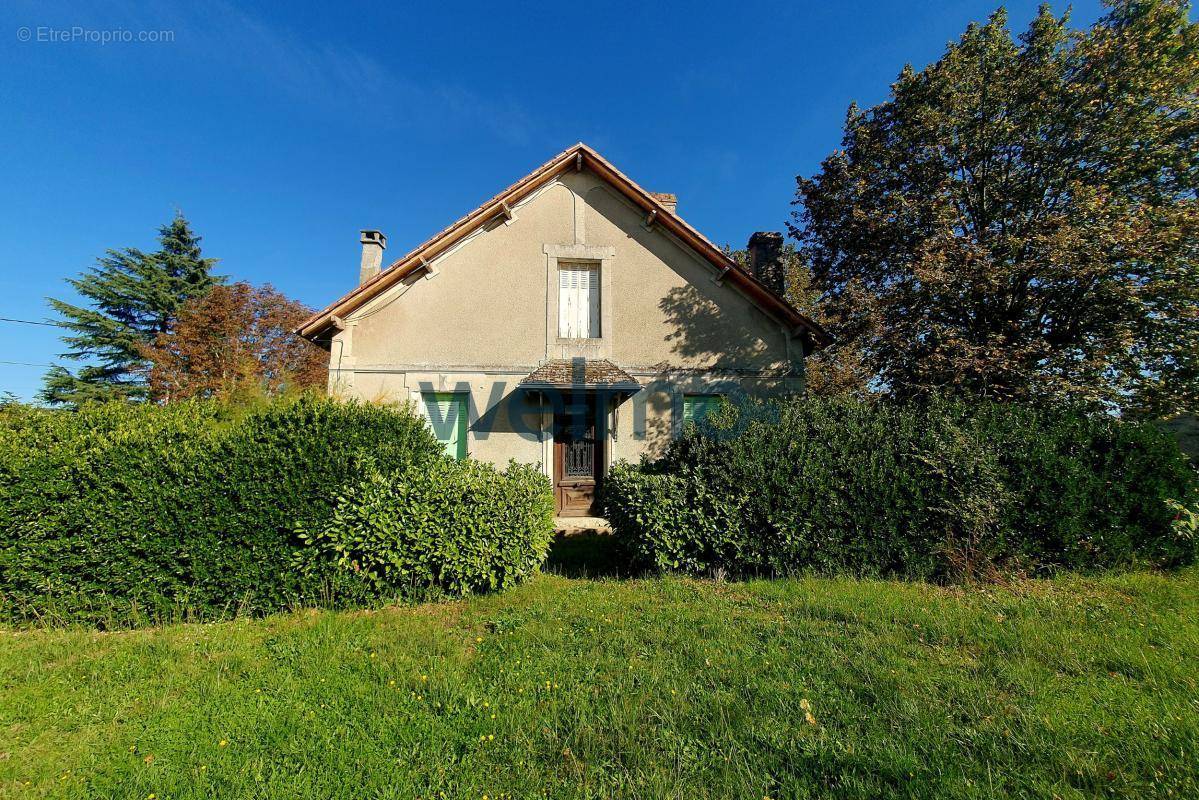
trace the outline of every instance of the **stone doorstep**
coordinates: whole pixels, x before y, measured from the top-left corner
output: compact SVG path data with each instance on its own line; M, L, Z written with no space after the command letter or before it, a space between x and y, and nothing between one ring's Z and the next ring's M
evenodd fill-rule
M555 532L569 535L573 533L590 532L611 533L611 525L606 519L598 517L555 517L554 521L555 527Z

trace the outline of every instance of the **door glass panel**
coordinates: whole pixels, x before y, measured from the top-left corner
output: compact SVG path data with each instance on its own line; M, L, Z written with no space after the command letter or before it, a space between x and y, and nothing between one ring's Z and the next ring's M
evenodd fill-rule
M595 403L591 400L577 405L569 405L566 413L562 418L562 427L558 435L562 444L562 472L564 478L587 478L595 476L595 467L597 440L596 434Z
M566 442L564 460L564 472L567 477L592 477L594 469L594 441L585 438Z

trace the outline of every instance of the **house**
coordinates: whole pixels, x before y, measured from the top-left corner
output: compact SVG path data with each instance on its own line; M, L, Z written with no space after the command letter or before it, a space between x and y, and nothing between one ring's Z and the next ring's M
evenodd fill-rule
M658 452L688 418L701 415L722 395L768 396L802 391L805 355L829 342L828 334L781 298L780 233L756 233L750 240L751 266L744 269L678 215L675 195L648 192L583 143L572 146L382 270L386 237L377 230L363 230L359 286L304 322L296 332L330 350L329 387L334 394L378 401L411 401L425 414L449 453L505 464L509 459L540 464L553 484L561 516L589 514L603 473L612 462Z

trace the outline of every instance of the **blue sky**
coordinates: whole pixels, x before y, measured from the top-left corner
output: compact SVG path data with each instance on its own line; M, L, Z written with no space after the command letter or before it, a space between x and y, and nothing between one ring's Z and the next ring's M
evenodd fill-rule
M995 2L838 2L690 4L685 11L657 1L624 4L422 3L230 3L220 0L173 3L58 3L5 0L0 21L0 317L47 320L46 296L72 297L62 280L88 267L107 247L154 247L154 231L180 207L225 275L274 286L317 308L352 287L357 274L359 228L380 227L389 237L388 255L401 254L572 143L586 141L649 190L676 192L681 214L716 242L741 246L753 230L783 229L797 174L809 174L838 143L846 106L878 103L903 64L925 65L972 21L986 18ZM5 344L0 362L0 389L29 400L61 350L55 328L0 322ZM172 31L173 42L45 41L50 29ZM1037 0L1007 3L1013 27L1021 30L1036 11ZM1101 13L1097 2L1075 2L1074 24L1087 26ZM485 293L462 302L488 302Z

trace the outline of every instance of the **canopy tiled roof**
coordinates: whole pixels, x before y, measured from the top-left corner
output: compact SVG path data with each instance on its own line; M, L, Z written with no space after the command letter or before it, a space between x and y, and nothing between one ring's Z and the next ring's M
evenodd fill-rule
M572 359L553 359L546 362L520 381L520 387L527 388L553 387L558 388L583 387L616 387L636 390L640 385L633 377L609 360L599 359L574 358Z

